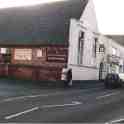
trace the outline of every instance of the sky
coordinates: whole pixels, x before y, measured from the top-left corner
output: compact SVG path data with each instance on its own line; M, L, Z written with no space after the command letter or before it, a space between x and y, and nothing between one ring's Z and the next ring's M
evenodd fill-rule
M98 24L98 26L100 33L105 34L124 35L124 13L123 15L124 11L124 0L93 0L94 2L96 13Z
M100 33L105 34L124 34L124 13L123 15L124 9L124 0L93 0L94 2L96 13L98 24L98 26ZM0 7L1 9L10 7L14 7L17 6L15 7L26 6L30 6L39 4L43 3L52 2L64 1L62 0L0 0Z

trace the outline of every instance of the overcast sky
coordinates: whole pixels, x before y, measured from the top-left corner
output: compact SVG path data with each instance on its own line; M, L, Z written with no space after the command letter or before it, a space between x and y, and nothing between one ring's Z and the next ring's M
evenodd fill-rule
M96 13L97 18L98 22L99 31L104 34L124 34L124 13L123 15L124 9L124 0L93 0L94 2ZM34 5L42 3L57 1L63 1L61 0L0 0L0 8L4 8L16 6L27 6Z
M124 36L124 0L94 0L94 2L96 13L97 18L98 22L99 31L104 34L123 34Z

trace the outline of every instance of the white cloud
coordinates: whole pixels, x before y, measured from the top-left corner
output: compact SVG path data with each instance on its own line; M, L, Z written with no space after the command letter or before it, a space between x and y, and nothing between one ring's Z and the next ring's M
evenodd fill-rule
M104 34L124 34L124 13L123 15L124 9L124 0L94 0L95 7L96 13L97 18L98 22L99 31Z
M0 0L0 6L1 10L3 8L18 7L25 6L30 6L39 4L51 2L56 2L63 1L65 0Z

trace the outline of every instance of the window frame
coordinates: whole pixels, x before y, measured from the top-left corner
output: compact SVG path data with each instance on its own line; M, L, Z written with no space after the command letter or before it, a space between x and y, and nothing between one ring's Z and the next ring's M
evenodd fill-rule
M85 32L84 31L80 31L79 33L78 46L78 63L79 65L83 64L83 58L84 48L84 44Z

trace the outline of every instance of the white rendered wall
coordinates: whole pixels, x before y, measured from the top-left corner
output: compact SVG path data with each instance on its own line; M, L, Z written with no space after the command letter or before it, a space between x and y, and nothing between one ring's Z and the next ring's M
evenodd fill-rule
M98 34L98 40L99 44L104 44L106 51L105 49L105 53L97 53L97 55L95 59L93 56L93 52L92 50L95 34L99 33L98 32L98 30L96 16L93 1L91 0L89 0L89 2L86 7L80 19L81 20L71 19L70 24L69 44L69 48L68 63L68 67L71 68L72 68L73 76L72 74L73 80L98 80L99 76L99 67L100 63L104 60L106 62L107 55L110 54L111 56L112 52L112 47L118 48L117 49L119 54L118 54L119 56L124 58L124 47L123 47L117 43L107 37ZM83 62L80 66L77 61L78 59L78 48L79 32L81 31L85 32L83 55Z
M80 67L82 66L70 65L69 64L69 68L72 68L72 79L75 80L98 80L99 74L99 70L94 68L82 67L84 66Z
M94 34L89 30L85 29L81 23L77 20L73 19L71 19L70 30L69 47L69 54L68 67L71 68L72 68L73 74L73 80L97 80L98 78L98 72L99 72L97 67L96 58L94 58L93 54L93 50ZM79 32L82 31L85 33L84 40L83 58L83 62L80 66L77 62L78 58L78 48Z
M93 1L94 0L89 0L89 1L80 19L80 21L84 22L84 25L89 29L94 32L98 32L98 28L96 15L95 8Z
M77 25L77 20L73 19L71 19L70 22L70 27L69 42L69 51L68 60L68 64L77 64L77 60L78 48L78 43L79 31L79 27Z

